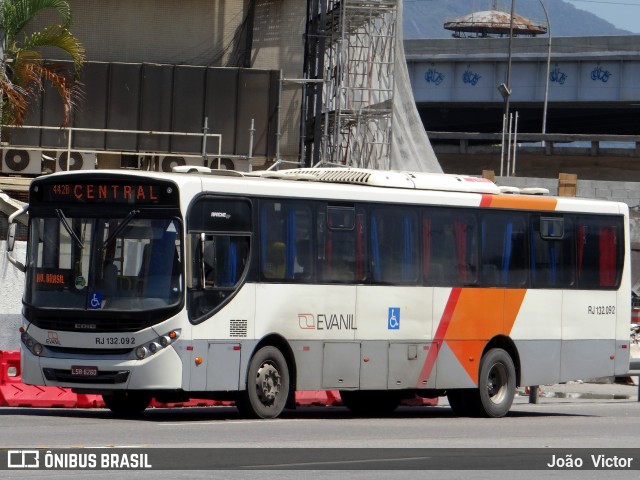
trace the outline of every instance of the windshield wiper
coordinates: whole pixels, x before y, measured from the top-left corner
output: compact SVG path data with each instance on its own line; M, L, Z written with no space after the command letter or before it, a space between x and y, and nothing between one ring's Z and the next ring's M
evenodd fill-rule
M66 217L61 209L56 209L55 211L61 222L71 237L80 247L82 250L84 247L83 242L73 230L69 224Z
M116 237L126 226L132 219L141 212L138 210L132 210L117 226L113 231L108 237L99 249L99 251L104 250L107 245L116 238Z

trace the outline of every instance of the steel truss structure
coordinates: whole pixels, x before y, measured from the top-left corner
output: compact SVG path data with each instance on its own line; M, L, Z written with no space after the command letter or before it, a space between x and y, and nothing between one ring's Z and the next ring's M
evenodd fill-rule
M389 169L391 153L395 62L398 0L308 0L307 31L304 75L309 81L305 87L303 110L303 155L305 165L329 164L368 168Z

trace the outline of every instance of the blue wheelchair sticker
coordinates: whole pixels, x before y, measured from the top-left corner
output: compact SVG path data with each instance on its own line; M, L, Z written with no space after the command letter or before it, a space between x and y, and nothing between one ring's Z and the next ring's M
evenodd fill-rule
M400 308L396 307L389 307L388 314L388 330L399 330L400 326Z
M92 309L98 309L102 308L102 304L103 296L102 292L90 292L89 295L90 296L89 303L89 308Z

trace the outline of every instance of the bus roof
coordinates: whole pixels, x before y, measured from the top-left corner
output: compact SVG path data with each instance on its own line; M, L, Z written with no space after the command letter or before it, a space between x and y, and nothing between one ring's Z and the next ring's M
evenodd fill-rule
M34 179L34 184L43 181L56 181L57 177L66 176L86 179L107 176L136 176L172 180L180 187L182 200L186 206L196 191L215 190L221 193L229 193L286 196L298 196L333 199L358 198L370 201L388 201L411 202L416 200L432 204L487 206L488 199L492 207L503 208L601 212L622 213L628 211L628 205L608 200L549 196L547 189L502 187L484 178L467 175L441 174L421 172L388 171L353 168L301 168L277 171L259 171L247 173L224 170L213 170L203 167L194 168L186 166L175 168L173 173L132 170L110 170L59 172ZM345 189L332 189L328 184L342 184ZM379 196L385 189L389 192L389 196ZM182 189L192 184L196 189L188 188ZM433 195L423 196L431 191ZM357 190L364 186L366 190Z
M398 171L388 171L354 168L301 168L274 172L259 172L260 177L317 181L331 183L342 183L372 186L424 190L432 190L500 194L499 187L486 178L463 175Z

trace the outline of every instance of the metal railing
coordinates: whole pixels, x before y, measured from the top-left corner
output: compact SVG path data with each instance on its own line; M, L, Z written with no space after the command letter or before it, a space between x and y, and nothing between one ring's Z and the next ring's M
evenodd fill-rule
M16 147L46 151L65 152L69 154L73 151L87 153L102 153L126 155L134 154L143 155L151 155L155 154L167 156L194 157L234 157L234 155L223 155L221 151L222 135L206 133L206 121L203 133L143 130L135 130L69 127L63 129L59 127L26 125L21 126L9 125L1 125L2 129L26 129L49 130L62 132L67 138L67 146L64 148L53 146L13 143L6 144L2 147ZM132 150L116 150L92 147L72 147L74 134L78 132L85 132L111 134L146 135L154 136L195 137L202 139L202 151L198 153L190 152L167 152L160 150L138 149ZM218 139L218 151L214 153L206 153L207 141L212 138Z

